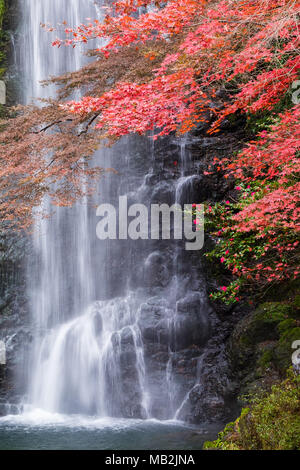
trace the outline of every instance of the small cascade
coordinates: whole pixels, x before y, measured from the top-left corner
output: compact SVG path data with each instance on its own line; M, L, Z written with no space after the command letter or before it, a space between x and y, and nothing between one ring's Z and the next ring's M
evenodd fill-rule
M182 413L184 409L184 408L188 403L189 402L191 393L197 388L202 387L202 378L203 364L205 355L203 354L198 358L197 363L197 371L196 382L193 386L188 392L185 396L182 402L179 407L176 411L174 415L174 419L179 421L182 417Z
M15 33L11 32L9 32L10 42L12 54L12 60L13 58L12 64L13 62L13 67L16 68L18 63L17 54L17 50L15 37Z
M186 173L189 169L190 158L189 157L189 152L187 149L188 138L186 134L184 136L180 138L180 163L181 173L181 177L184 177Z

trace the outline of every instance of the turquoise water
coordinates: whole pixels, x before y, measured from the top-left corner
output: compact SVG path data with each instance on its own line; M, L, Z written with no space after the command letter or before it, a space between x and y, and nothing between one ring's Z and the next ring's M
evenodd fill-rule
M204 441L215 438L220 428L215 426L196 427L175 421L162 422L154 420L134 420L105 418L101 419L76 416L68 416L48 414L42 411L35 411L21 415L0 418L0 450L140 450L194 450L201 449Z

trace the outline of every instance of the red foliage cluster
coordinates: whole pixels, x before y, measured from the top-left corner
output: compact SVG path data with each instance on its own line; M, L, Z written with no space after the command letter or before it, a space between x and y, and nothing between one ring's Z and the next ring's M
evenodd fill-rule
M269 192L260 199L248 205L232 219L239 223L235 226L236 230L243 232L249 232L254 230L260 233L263 238L264 234L264 230L268 229L281 227L287 229L291 229L300 231L300 208L298 202L298 196L300 192L300 182L286 188L280 188Z
M199 108L195 92L200 93L199 87L195 81L193 69L186 69L181 72L177 72L167 76L159 75L150 82L142 84L130 83L120 83L118 87L106 93L100 98L85 97L80 101L69 104L66 108L75 113L88 113L101 111L96 128L107 129L108 134L118 137L133 132L143 134L155 127L161 128L160 135L164 135L176 130L180 126L185 125L184 131L188 125L193 126Z
M264 276L270 282L298 276L299 272L297 268L298 258L294 253L299 251L299 242L296 235L300 233L300 211L299 198L300 190L299 175L300 163L299 159L300 143L300 110L298 106L280 115L281 121L272 127L269 133L264 132L260 134L261 139L248 145L246 149L238 155L237 159L227 166L234 169L235 173L241 181L261 183L261 191L252 194L253 201L242 207L241 211L231 218L234 222L233 229L239 232L248 233L255 233L257 238L263 239L264 249L267 262L258 262L251 268L251 273L255 275L255 279L259 280ZM245 265L241 272L249 275L249 270ZM266 256L268 251L272 253L271 260Z
M120 2L116 2L116 8L113 8L109 15L109 12L102 23L97 19L86 25L82 24L75 28L65 28L65 34L70 37L64 40L58 39L52 45L60 46L61 44L70 45L75 45L80 42L86 43L89 39L100 38L108 38L107 42L101 49L107 57L111 51L118 52L118 48L126 46L133 43L142 43L153 39L157 40L163 38L167 35L177 34L182 32L183 28L190 26L195 16L202 12L202 7L206 2L206 0L172 0L166 1L164 8L152 8L149 12L141 14L137 16L132 16L131 13L135 13L139 7L150 5L154 2L150 1L143 2L139 1Z
M298 106L286 111L278 116L279 121L270 127L269 131L260 132L258 139L249 143L243 151L234 159L215 160L215 164L227 171L227 175L235 176L240 182L236 189L239 195L237 201L227 201L224 206L216 207L212 215L208 214L213 222L213 228L222 226L222 230L215 232L220 241L213 253L237 278L228 288L219 290L213 297L222 298L228 301L236 301L236 289L253 282L258 283L264 288L267 284L295 278L299 276L299 248L300 214L299 196L300 192L299 174L300 128L300 110Z
M0 211L7 216L7 205L11 194L17 191L12 201L22 213L22 198L27 215L31 206L37 205L43 192L47 190L49 180L61 182L67 172L67 192L73 180L79 181L83 167L80 153L84 147L88 158L102 136L112 140L129 133L146 133L151 130L160 136L171 132L186 133L204 119L207 111L214 116L209 133L219 132L220 124L224 119L236 114L270 113L273 125L255 137L238 156L231 156L218 163L218 171L222 169L236 178L240 186L235 203L227 202L223 211L219 207L208 210L212 215L221 213L219 230L222 234L218 250L222 262L237 275L259 280L263 274L269 281L282 279L298 272L293 266L294 255L287 261L287 253L297 251L296 235L299 231L299 106L284 105L279 116L273 110L287 97L293 82L298 78L300 65L299 46L299 24L300 0L119 0L108 7L104 21L92 20L73 29L64 23L65 39L57 39L52 45L75 45L96 38L103 41L103 46L93 53L98 59L83 73L75 73L60 79L66 97L76 87L84 86L87 94L79 101L50 103L41 110L33 110L37 117L27 116L22 125L22 116L17 119L19 129L10 128L4 133L5 143L0 150L2 161L0 181L7 197ZM13 168L17 168L20 186L13 187ZM44 156L52 149L55 157L45 166ZM45 122L45 129L52 128L51 135L44 134L39 128ZM5 168L5 154L14 146L11 156L7 158L9 169ZM62 189L58 195L58 200L66 201ZM8 173L10 186L2 183ZM124 63L124 56L135 64ZM221 89L223 98L215 98ZM76 132L82 125L86 125L85 130ZM231 290L234 295L238 286L234 285ZM230 290L223 285L225 295ZM43 181L41 193L39 178ZM26 200L26 191L31 194ZM58 127L59 133L52 132Z
M249 204L238 214L234 218L238 223L237 229L245 232L253 230L263 232L265 228L280 226L287 229L300 230L300 210L298 196L300 192L300 185L297 179L300 169L299 153L300 149L300 107L296 106L279 116L280 121L271 127L269 132L264 131L259 134L259 140L249 143L245 149L239 154L235 160L223 162L228 170L232 171L237 178L245 182L259 181L265 184L258 199Z
M291 177L296 177L300 169L300 162L297 153L299 151L300 139L300 107L296 106L278 116L280 121L272 126L269 132L263 131L258 135L259 140L250 142L244 150L239 154L237 159L225 161L227 169L231 170L236 177L246 182L250 182L254 179L258 179L265 182L277 178L280 184L288 183Z
M135 113L134 121L129 130L138 132L142 129L165 127L168 132L177 127L182 132L189 130L201 116L203 105L203 93L205 89L211 97L222 84L229 83L236 88L215 121L212 132L216 131L220 123L225 117L238 111L251 112L273 108L297 77L300 66L300 58L298 54L299 38L297 23L297 14L300 10L300 2L288 0L246 0L242 2L235 0L210 1L200 0L169 0L163 8L156 8L137 17L131 16L127 13L142 2L119 2L118 7L119 14L115 16L107 15L103 24L98 22L82 25L75 29L67 28L66 33L72 37L64 41L58 40L53 44L75 44L93 38L109 38L102 50L107 55L133 43L137 46L144 45L150 40L164 38L169 41L176 35L182 35L182 40L177 53L165 57L153 80L144 87L139 87L133 83L119 83L113 88L117 98L122 94L130 100L134 89L134 100L139 106L139 112ZM174 121L174 113L161 115L164 104L168 110L170 94L178 95L178 72L188 77L193 85L190 90L179 94L176 100L175 115L178 109L181 117ZM116 115L118 119L128 119L127 109L116 106L111 94L101 96L98 109L105 114ZM72 103L70 109L79 112L90 111L89 102L86 98L81 104ZM105 120L99 119L98 127L108 124L108 133L119 135L112 120L111 125ZM148 113L149 102L151 104L152 114L150 123ZM196 117L195 112L198 104L198 113ZM183 81L181 86L189 85ZM189 106L192 99L193 106Z

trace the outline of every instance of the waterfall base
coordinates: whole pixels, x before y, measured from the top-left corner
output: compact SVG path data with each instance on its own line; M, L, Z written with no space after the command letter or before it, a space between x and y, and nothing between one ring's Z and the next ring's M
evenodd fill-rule
M20 415L0 418L0 450L10 449L27 450L104 450L108 449L115 450L144 450L193 450L202 449L204 441L215 438L221 427L216 425L212 426L195 427L186 425L177 421L170 421L160 422L156 420L134 420L107 418L89 418L85 416L52 414L39 410L32 410Z
M162 297L153 297L144 301L137 293L130 293L125 297L95 302L83 314L49 331L38 340L33 352L35 356L35 370L28 401L36 407L52 413L81 414L88 416L138 418L144 419L148 418L171 419L180 415L184 404L189 399L187 393L200 379L200 372L197 356L201 357L201 348L184 349L191 343L190 331L192 323L185 310L198 305L197 340L206 339L209 326L205 308L201 311L201 300L199 296L179 302L174 310ZM180 383L177 369L186 354L192 361L192 378ZM186 344L184 330L187 326L187 319L189 328L187 335L190 343Z

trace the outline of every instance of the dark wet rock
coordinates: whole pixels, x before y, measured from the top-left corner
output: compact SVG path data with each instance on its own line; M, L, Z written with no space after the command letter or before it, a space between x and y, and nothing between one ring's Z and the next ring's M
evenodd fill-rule
M170 326L174 312L165 305L160 305L154 301L150 301L142 305L140 309L139 318L138 323L143 337L146 341L150 341L155 344L168 344L170 340L170 335L171 333ZM159 303L162 300L157 299Z
M205 183L205 178L201 175L191 175L193 176L183 177L179 180L177 190L177 202L183 206L186 204L190 204L203 202L207 199L209 195L209 191Z
M210 329L209 319L207 317L208 306L199 293L189 293L185 298L178 301L177 306L177 313L175 321L175 328L177 333L176 337L175 346L176 348L183 349L192 344L202 345L209 335Z
M159 251L155 251L150 254L145 261L144 266L144 281L146 286L161 286L163 287L167 285L170 279L171 274L169 269L167 256Z
M163 181L159 181L155 186L152 192L151 199L151 204L168 204L170 207L174 202L174 187L172 183L172 182Z

